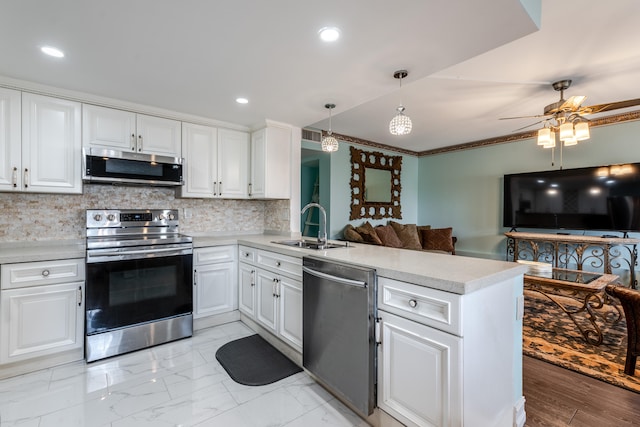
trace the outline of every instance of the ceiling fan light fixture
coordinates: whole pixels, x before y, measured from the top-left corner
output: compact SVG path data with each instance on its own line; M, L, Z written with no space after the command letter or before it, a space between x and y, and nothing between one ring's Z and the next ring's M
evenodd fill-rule
M392 119L389 124L389 130L392 135L407 135L411 133L412 129L412 122L409 116L405 115L404 112L405 108L401 103L396 109L397 113ZM408 75L408 70L399 70L394 73L393 77L399 79L400 91L402 87L402 79Z
M333 152L338 151L339 144L336 138L332 136L331 121L331 112L334 107L335 109L335 104L325 104L325 108L329 110L329 129L326 135L322 138L321 143L321 147L323 152Z
M544 148L555 148L556 146L556 133L552 130L550 129L549 141L545 144L541 146Z
M560 125L559 130L559 137L561 141L565 142L569 140L575 139L574 132L574 128L572 123L570 122L565 122Z
M575 134L575 138L579 141L585 140L590 138L590 131L588 122L584 121L583 121L576 123L574 127Z
M551 141L551 129L547 127L546 127L539 129L537 135L537 144L543 146L548 145Z

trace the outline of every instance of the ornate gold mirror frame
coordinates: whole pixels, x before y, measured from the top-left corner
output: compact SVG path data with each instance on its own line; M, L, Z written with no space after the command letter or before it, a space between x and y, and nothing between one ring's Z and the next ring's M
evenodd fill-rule
M389 156L379 152L367 152L353 147L350 147L352 169L350 182L352 199L351 204L350 220L365 218L379 219L388 218L401 219L401 176L402 156ZM365 179L366 168L390 171L391 182L389 202L367 201L366 197L367 189Z

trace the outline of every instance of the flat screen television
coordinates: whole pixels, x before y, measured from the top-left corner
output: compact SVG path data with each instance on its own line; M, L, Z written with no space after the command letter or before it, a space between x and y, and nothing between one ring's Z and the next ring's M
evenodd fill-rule
M532 228L635 232L640 231L640 163L547 171L504 175L503 226L514 228Z

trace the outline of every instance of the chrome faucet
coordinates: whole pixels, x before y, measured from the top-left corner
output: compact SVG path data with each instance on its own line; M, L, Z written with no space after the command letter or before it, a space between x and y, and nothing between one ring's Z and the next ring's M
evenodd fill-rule
M324 246L327 244L326 218L326 212L324 208L318 203L312 202L304 206L301 211L301 215L305 213L310 207L315 207L319 208L320 212L321 212L322 216L319 226L318 233L318 238L317 240L319 245Z

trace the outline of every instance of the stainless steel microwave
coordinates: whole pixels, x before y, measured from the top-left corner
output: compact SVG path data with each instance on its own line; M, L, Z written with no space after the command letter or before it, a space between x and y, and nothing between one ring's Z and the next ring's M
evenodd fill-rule
M132 153L113 150L92 148L85 149L83 151L83 182L93 183L130 184L157 186L179 186L183 184L183 171L182 158L138 153Z

